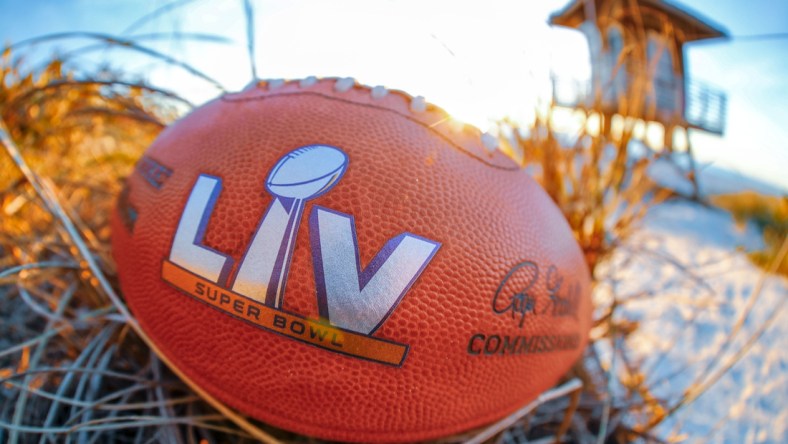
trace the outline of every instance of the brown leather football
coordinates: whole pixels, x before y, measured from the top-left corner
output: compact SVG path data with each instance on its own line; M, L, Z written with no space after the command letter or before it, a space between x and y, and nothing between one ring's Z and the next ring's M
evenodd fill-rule
M262 82L236 94L225 95L196 110L167 129L147 151L128 180L112 220L113 246L123 293L140 324L162 354L199 387L238 410L274 426L326 439L352 441L416 441L450 435L492 422L519 408L556 383L584 351L591 320L590 279L583 257L564 218L542 189L495 147L494 139L469 126L457 125L440 109L400 92L360 86L349 79L308 79L299 81Z

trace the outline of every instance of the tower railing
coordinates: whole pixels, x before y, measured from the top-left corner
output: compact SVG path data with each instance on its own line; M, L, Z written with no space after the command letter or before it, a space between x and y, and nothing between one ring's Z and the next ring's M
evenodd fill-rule
M715 134L723 134L726 123L726 115L727 97L723 91L696 80L684 79L685 84L683 98L683 119L687 126ZM575 108L576 107L588 109L594 107L594 92L589 81L560 75L553 73L551 77L553 103L558 106ZM678 89L682 81L679 76L669 81L662 79L655 79L656 106L665 108L669 111L680 105L682 95ZM606 97L603 109L610 112L616 112L610 109L617 102L607 94L603 94L599 97ZM671 115L672 113L659 112L654 115ZM646 106L651 102L647 99Z
M685 115L685 119L690 126L696 128L715 134L723 134L726 123L726 111L727 99L726 94L722 91L695 80L689 80L686 85Z

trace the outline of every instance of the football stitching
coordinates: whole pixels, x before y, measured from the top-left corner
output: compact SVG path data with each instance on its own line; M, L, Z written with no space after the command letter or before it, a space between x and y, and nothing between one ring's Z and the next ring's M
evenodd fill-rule
M512 172L521 170L515 165L508 167L492 163L474 154L452 140L441 132L434 129L432 125L423 122L417 119L387 107L372 104L362 103L317 92L311 91L301 91L297 92L273 93L265 96L229 98L222 95L221 100L225 102L248 102L290 96L310 95L344 103L392 113L397 116L403 118L424 128L436 135L461 152L480 162L489 167L504 171L508 171Z

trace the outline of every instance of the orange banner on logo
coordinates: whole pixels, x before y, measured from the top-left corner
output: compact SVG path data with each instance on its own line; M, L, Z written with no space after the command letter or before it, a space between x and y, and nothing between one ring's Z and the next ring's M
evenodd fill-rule
M227 314L255 325L260 328L296 339L324 349L385 364L399 366L403 363L408 350L408 346L341 329L329 324L276 309L222 287L182 268L172 262L164 260L162 270L162 276L165 281L189 295Z

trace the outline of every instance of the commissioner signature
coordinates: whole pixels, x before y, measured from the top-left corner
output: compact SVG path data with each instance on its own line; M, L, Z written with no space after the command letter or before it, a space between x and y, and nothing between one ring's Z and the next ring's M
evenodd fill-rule
M538 264L532 261L524 261L515 265L506 275L497 289L492 299L492 311L498 315L508 315L517 322L519 327L523 327L526 317L530 315L549 315L555 317L571 316L576 318L579 303L580 287L578 283L564 284L565 280L555 265L550 265L545 273L541 272ZM537 312L537 284L542 274L544 274L545 287L548 297L541 310Z

